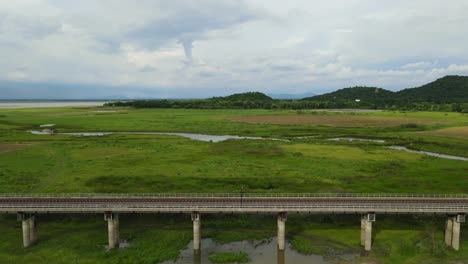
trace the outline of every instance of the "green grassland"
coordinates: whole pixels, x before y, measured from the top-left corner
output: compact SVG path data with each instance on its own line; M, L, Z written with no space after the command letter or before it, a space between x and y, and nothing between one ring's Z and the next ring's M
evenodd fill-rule
M27 193L98 192L130 193L135 192L238 192L242 189L246 192L329 192L468 193L468 162L443 159L386 149L386 145L403 145L411 148L468 157L468 142L461 137L439 136L427 132L448 128L468 126L468 115L459 113L409 112L384 112L347 113L279 110L224 110L148 109L84 107L76 108L0 109L0 193L22 192ZM178 250L186 246L191 238L191 225L189 216L183 215L124 216L121 221L121 237L130 241L131 247L110 252L103 250L106 243L106 225L101 216L39 216L39 243L31 248L22 250L20 225L13 216L0 216L0 263L153 263L177 257ZM462 229L462 244L459 253L443 247L443 218L423 218L379 216L374 235L374 250L359 259L387 263L448 263L453 260L468 261L468 233ZM288 237L299 252L327 254L330 249L345 251L359 251L359 217L291 216L287 223ZM276 228L274 216L240 216L208 216L203 222L203 236L224 242L246 239L260 239L274 236ZM406 118L417 119L418 124L406 124L388 127L370 126L343 127L338 123L332 126L309 124L281 125L248 123L228 121L229 116L286 116L319 115L326 117L368 116L374 118ZM141 131L244 135L287 139L291 142L248 140L230 140L218 143L197 141L175 136L157 135L111 135L99 137L82 137L63 135L31 135L27 130L39 129L39 124L56 123L58 132L91 131ZM386 139L385 143L330 141L326 138L347 136ZM297 138L305 136L316 136L312 138Z

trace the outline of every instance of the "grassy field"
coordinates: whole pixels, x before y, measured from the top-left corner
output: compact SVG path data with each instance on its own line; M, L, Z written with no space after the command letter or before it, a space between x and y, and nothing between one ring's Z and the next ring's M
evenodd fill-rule
M38 193L61 192L238 192L242 189L247 192L349 192L468 193L468 162L443 159L388 149L384 146L393 145L468 157L468 143L463 132L468 125L468 116L457 113L407 112L379 112L347 113L299 111L146 109L83 107L72 108L0 109L0 193L31 192ZM127 216L122 221L122 237L131 241L132 247L106 253L102 246L106 243L106 226L101 216L75 217L39 217L39 244L27 250L21 248L20 226L12 216L1 216L0 221L0 232L4 238L0 243L0 263L152 263L176 257L178 251L191 240L190 216L158 216ZM442 246L443 219L435 218L416 221L410 217L399 219L381 216L376 224L374 251L361 259L386 263L441 263L456 260L468 261L468 238L463 231L461 251L455 252ZM312 218L299 216L288 219L288 236L299 251L306 253L325 253L330 249L349 251L359 250L359 219L333 218L332 223L323 221L324 217ZM271 216L211 216L203 222L203 237L212 237L221 242L268 237L275 234L275 219ZM58 132L93 131L136 131L181 132L271 137L286 139L290 141L231 140L217 143L196 141L175 136L157 135L111 135L99 137L82 137L66 135L32 135L26 130L39 130L41 124L54 123ZM243 119L266 117L273 121L275 116L282 120L309 120L305 123L277 124L239 122ZM326 140L334 137L352 137L384 139L385 143L335 141Z
M292 115L251 116L230 117L228 120L259 124L269 124L292 125L317 125L337 127L390 127L399 126L407 124L426 125L438 125L451 124L451 120L439 120L418 118L400 117L389 117L362 115L324 115L322 112L321 116L317 114L313 115L299 115L291 116Z

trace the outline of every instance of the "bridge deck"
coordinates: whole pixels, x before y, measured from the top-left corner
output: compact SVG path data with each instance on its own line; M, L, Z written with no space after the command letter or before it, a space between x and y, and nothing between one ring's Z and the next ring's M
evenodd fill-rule
M37 194L2 194L0 198L0 213L99 213L111 211L121 213L169 213L198 211L207 213L224 212L279 212L283 211L305 213L366 213L370 212L381 213L419 213L442 214L463 214L468 213L468 195L444 195L360 194L248 194L143 194L135 195L121 194L55 194L51 195Z

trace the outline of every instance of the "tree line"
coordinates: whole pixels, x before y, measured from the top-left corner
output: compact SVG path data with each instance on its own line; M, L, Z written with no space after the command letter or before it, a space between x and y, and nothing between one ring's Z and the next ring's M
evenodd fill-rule
M195 100L147 100L125 101L110 102L105 104L105 106L123 106L139 108L174 108L197 109L291 109L295 110L314 109L341 109L345 108L362 109L400 110L436 111L451 111L468 113L468 103L456 103L440 104L428 102L410 102L406 101L393 103L362 101L358 102L351 100L319 101L291 100L272 100L268 101L264 100L239 100L232 101L208 99L199 99Z

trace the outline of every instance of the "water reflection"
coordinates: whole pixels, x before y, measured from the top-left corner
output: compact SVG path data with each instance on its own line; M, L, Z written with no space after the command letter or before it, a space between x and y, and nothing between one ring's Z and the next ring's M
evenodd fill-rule
M277 264L285 264L285 251L283 250L277 250Z
M316 255L303 255L291 249L291 245L286 241L286 250L283 251L277 250L277 245L276 238L270 238L272 239L248 241L241 241L223 244L219 244L211 239L203 239L201 242L202 250L198 252L194 252L191 241L187 246L186 249L180 251L179 258L175 261L167 261L162 264L210 264L209 255L214 252L231 252L235 253L239 252L243 252L247 253L250 259L249 263L256 264L325 264L330 262L325 261L322 256Z
M201 252L200 250L194 250L193 257L193 264L200 264L202 263Z

